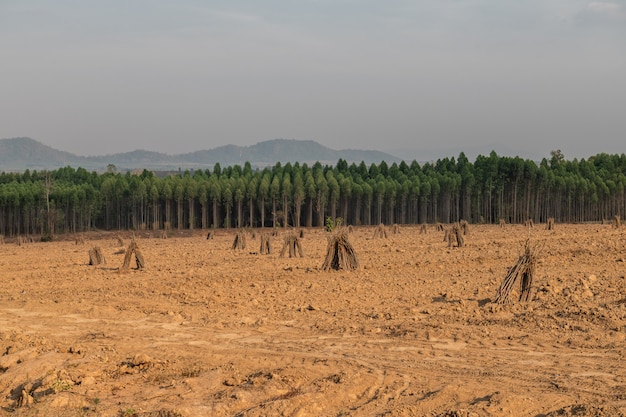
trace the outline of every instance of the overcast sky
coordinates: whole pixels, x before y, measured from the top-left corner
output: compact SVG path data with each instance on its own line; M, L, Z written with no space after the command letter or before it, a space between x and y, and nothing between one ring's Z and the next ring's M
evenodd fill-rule
M221 0L0 0L0 138L28 136L61 150L87 155L146 149L174 154L230 144L249 145L275 138L314 140L333 149L351 148L384 150L444 150L454 157L462 150L485 146L548 156L551 149L561 149L567 158L590 156L600 152L626 153L626 0Z

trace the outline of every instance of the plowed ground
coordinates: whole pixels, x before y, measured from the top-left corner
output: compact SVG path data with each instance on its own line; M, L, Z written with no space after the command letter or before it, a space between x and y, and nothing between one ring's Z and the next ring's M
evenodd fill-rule
M137 238L147 266L142 270L119 271L125 257L114 233L81 234L86 244L75 244L75 236L61 236L62 241L17 245L10 239L0 247L0 415L13 416L585 416L626 416L626 230L594 225L558 225L552 232L539 225L531 230L521 226L472 226L463 248L450 248L432 225L424 235L418 227L404 227L387 238L373 238L374 228L357 227L348 235L361 263L356 272L321 271L329 235L321 229L306 229L301 240L305 258L279 258L283 235L272 237L273 254L259 255L260 231L248 232L246 250L231 250L235 231L218 230L210 241L204 232L174 232L165 240L139 233ZM543 244L535 276L532 302L500 305L491 302L502 280L521 253L530 230L532 239ZM107 264L90 267L88 250L100 245ZM127 247L130 233L121 234Z

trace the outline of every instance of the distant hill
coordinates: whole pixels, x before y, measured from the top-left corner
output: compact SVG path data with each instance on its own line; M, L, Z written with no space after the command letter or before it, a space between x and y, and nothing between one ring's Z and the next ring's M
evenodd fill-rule
M357 163L363 161L367 164L378 163L384 160L388 163L400 162L399 158L383 152L366 150L333 150L311 140L302 141L290 139L278 139L261 142L251 146L240 146L230 145L178 155L170 155L144 150L137 150L130 152L99 156L85 157L54 149L31 138L14 138L10 139L0 139L0 171L15 171L53 169L65 166L82 167L89 170L104 171L109 164L114 164L118 170L134 170L139 169L160 170L199 169L210 168L217 163L223 166L229 166L249 162L254 167L272 166L278 162L285 163L289 162L334 164L340 159Z
M69 165L73 166L80 165L81 157L70 153L54 149L30 138L22 137L24 138L0 139L0 171L10 171L30 169L46 169L62 167Z

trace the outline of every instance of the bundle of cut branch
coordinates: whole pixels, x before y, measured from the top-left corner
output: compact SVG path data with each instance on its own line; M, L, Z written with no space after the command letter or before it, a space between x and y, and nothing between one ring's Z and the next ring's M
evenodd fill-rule
M621 219L620 215L615 215L613 219L613 220L612 224L614 228L618 228L621 227Z
M129 270L133 254L135 255L135 259L137 267L137 269L143 269L145 266L145 262L142 254L135 240L133 239L130 244L126 251L123 265L122 270Z
M337 270L345 270L349 271L357 269L359 264L355 251L348 239L348 234L343 230L339 230L328 239L327 253L325 260L322 266L323 271L332 269Z
M106 261L101 249L99 246L96 246L89 250L89 265L93 265L94 266L102 264L106 264Z
M510 297L516 282L520 281L520 292L519 301L529 301L532 283L539 253L541 248L538 243L531 243L530 238L526 240L524 252L519 258L516 264L510 269L497 291L494 301L496 303L503 304L511 302Z
M235 250L235 249L244 250L246 247L246 238L245 233L243 230L239 230L236 235L234 241L232 245L232 249Z
M280 253L280 258L284 257L285 253L288 251L290 258L299 255L300 257L304 257L304 255L300 241L298 237L295 233L288 233L285 237L283 246Z
M373 238L379 238L377 237L383 238L387 238L387 232L383 223L380 223L376 228L374 232Z
M470 232L469 227L469 223L465 220L461 220L459 224L461 229L463 233L463 235L469 235Z
M259 253L262 254L271 254L272 250L270 235L269 233L262 233L260 236L260 249Z

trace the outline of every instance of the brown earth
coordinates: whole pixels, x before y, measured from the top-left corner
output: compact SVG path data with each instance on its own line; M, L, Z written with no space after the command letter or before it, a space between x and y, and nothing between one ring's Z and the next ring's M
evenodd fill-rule
M246 250L231 250L236 231L216 231L210 241L202 230L161 239L141 233L138 243L147 266L142 270L119 271L125 257L114 232L84 234L85 244L76 244L74 235L52 243L5 244L0 246L0 416L569 416L626 416L626 247L626 230L596 225L559 225L551 232L538 225L531 230L533 239L544 244L534 279L534 301L501 306L491 302L500 283L520 255L529 230L522 226L472 226L463 248L449 248L433 225L422 235L418 227L402 227L399 234L373 239L374 228L355 228L349 236L361 264L355 272L325 272L320 269L326 254L327 234L321 230L305 230L301 242L305 258L279 258L283 236L272 236L273 254L258 255L260 231L247 235ZM98 244L108 263L90 267L88 251ZM130 235L122 234L127 247Z

